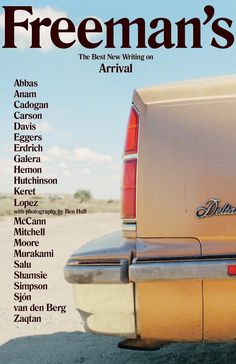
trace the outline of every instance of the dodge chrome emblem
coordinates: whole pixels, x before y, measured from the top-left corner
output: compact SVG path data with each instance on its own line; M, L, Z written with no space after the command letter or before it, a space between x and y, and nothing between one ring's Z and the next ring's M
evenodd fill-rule
M195 217L199 219L200 219L213 216L215 216L236 215L236 207L231 206L231 204L227 203L226 202L222 208L220 205L221 200L213 198L206 203L205 206L201 206L196 209L195 213Z

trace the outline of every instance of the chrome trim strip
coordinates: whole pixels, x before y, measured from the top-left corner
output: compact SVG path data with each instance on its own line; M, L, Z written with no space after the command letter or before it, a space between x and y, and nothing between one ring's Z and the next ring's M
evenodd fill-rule
M136 231L137 227L136 228L136 223L122 223L122 230L125 231Z
M111 266L99 264L100 265L66 265L64 268L64 276L66 281L73 284L99 284L104 283L113 284L120 283L118 284L124 283L128 283L128 260L121 260L119 265L115 265Z
M225 260L223 261L212 261L172 262L145 263L133 264L129 267L129 276L131 281L135 282L143 282L155 280L165 280L200 279L236 279L236 276L229 276L227 272L227 266L232 264L236 264L236 260Z
M137 107L134 102L133 100L132 102L132 106L135 110L140 117L140 113Z
M138 158L138 153L134 153L136 154L125 154L123 157L124 162L125 160L136 159Z

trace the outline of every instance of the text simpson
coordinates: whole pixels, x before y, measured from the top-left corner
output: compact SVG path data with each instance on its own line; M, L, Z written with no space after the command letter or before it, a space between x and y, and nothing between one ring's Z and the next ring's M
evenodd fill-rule
M137 35L136 48L145 48L149 47L154 49L162 47L169 49L174 47L179 48L187 48L187 31L192 31L191 48L202 48L202 31L204 27L209 27L213 33L210 43L211 46L222 49L231 47L234 43L234 36L230 29L233 24L233 20L223 17L215 18L215 10L213 6L209 5L204 8L202 20L196 17L188 20L184 18L173 24L169 19L162 17L153 19L149 24L150 30L155 29L153 33L147 36L147 28L145 20L140 17L131 21L127 18L123 18L116 20L112 18L102 24L97 18L90 17L83 20L76 27L73 21L67 18L59 18L54 21L47 17L42 19L38 18L30 22L26 15L34 15L32 6L2 6L5 10L5 43L3 48L17 48L15 41L15 30L18 28L23 28L31 34L31 44L30 48L41 48L40 32L42 28L49 27L51 40L56 47L64 49L71 47L77 40L83 47L92 49L98 47L105 41L105 48L116 48L116 41L115 37L116 29L121 27L121 48L131 48L130 40L131 36L131 27L135 26L137 30ZM89 36L93 33L103 33L103 25L105 30L105 40L98 40L97 36L92 42ZM61 33L71 33L71 41L66 41L61 39ZM16 21L15 15L20 12L21 18L25 15L25 19L21 21ZM172 42L176 37L176 43Z

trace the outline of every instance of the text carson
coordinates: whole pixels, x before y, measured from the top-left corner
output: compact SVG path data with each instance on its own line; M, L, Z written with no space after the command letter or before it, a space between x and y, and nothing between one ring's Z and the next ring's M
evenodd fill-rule
M234 22L228 18L214 18L215 14L215 8L209 5L204 8L203 20L196 17L188 20L184 18L173 24L169 19L163 17L153 19L148 26L156 31L147 36L147 28L145 20L141 17L131 21L127 18L122 18L118 20L111 19L102 24L98 19L91 17L82 20L77 27L69 18L59 18L54 21L47 17L42 19L37 18L30 22L26 15L34 15L32 6L2 6L5 10L5 43L3 48L17 48L15 41L15 32L16 28L23 28L31 33L31 44L30 48L41 48L40 32L42 28L49 27L51 40L56 47L64 49L71 47L77 40L83 47L91 49L96 48L101 45L104 41L98 39L91 41L90 37L91 33L99 34L103 32L103 24L105 30L105 48L116 48L115 30L121 26L121 48L131 48L130 41L131 26L135 25L137 30L137 35L136 48L147 48L147 46L154 49L162 47L169 48L186 48L186 36L187 30L190 26L192 30L192 48L202 48L202 31L204 26L210 27L213 34L210 40L211 46L218 48L228 48L232 46L234 42L234 36L230 29ZM71 33L71 41L62 40L62 33ZM15 14L20 12L20 18L25 20L20 21L16 21ZM176 37L176 43L172 42ZM93 25L92 29L90 24Z

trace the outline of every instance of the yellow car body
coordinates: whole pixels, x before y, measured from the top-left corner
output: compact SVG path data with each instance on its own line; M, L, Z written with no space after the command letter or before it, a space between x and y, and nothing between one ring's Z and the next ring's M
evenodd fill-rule
M89 243L70 257L65 268L65 277L73 286L75 294L75 304L83 316L86 329L97 333L119 335L136 339L160 342L172 342L231 341L236 339L236 75L202 80L196 80L135 90L133 98L133 118L129 126L131 138L136 132L137 141L133 149L128 147L124 155L124 165L133 164L135 175L124 176L123 197L132 201L131 211L136 210L132 217L123 213L122 233L111 234ZM127 209L125 201L122 208Z

